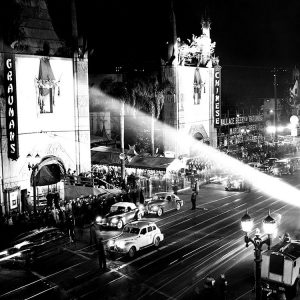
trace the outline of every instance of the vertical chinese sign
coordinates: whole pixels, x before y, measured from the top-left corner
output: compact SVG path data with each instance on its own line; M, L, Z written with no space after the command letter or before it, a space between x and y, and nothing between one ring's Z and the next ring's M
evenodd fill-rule
M5 92L6 100L5 98L6 104L6 124L7 142L8 158L13 160L17 160L19 156L18 133L18 127L17 108L16 85L15 62L15 58L14 54L6 53L4 57L4 84Z
M221 121L221 78L221 68L220 66L216 66L214 70L214 127L220 127Z

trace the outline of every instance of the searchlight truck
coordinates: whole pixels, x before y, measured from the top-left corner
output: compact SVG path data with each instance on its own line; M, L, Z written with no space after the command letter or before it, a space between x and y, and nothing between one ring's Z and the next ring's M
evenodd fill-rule
M262 288L264 299L291 299L300 293L299 277L300 277L299 271L300 265L300 240L292 240L288 238L273 246L268 250L264 251L262 254L262 261L261 272Z

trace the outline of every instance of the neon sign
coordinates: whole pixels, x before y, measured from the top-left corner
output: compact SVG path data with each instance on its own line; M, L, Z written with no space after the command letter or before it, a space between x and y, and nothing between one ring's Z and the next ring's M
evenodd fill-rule
M13 160L17 160L19 156L18 137L18 129L17 106L16 87L15 64L15 59L14 54L6 53L4 59L4 83L6 98L6 122L7 142L8 158Z
M221 123L221 109L220 102L221 78L221 70L220 66L216 66L218 67L215 67L214 78L214 127L220 127Z

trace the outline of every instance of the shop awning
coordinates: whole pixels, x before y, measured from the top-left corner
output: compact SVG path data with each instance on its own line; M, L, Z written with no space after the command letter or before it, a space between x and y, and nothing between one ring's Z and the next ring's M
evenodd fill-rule
M120 149L103 146L99 146L91 149L91 160L92 164L107 165L121 165L120 155L121 153ZM129 160L125 159L125 164L127 164Z
M132 160L125 166L128 168L137 168L144 169L159 170L166 171L166 170L174 160L174 158L160 157L146 157L136 156L132 158Z
M42 186L54 184L58 182L65 176L66 172L63 162L57 157L55 156L50 155L42 158L42 159L36 168L36 171L31 173L31 184L33 187L33 178L35 172L35 185L38 186Z

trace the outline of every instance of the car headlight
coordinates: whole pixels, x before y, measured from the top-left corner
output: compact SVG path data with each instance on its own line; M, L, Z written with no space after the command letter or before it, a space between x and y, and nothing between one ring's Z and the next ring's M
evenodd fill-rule
M125 242L123 241L117 241L116 244L116 246L120 248L124 248L125 246Z
M97 216L95 220L96 220L97 223L100 223L102 220L103 219L99 216Z
M0 252L0 256L3 256L8 255L8 251L7 250L3 250L5 251Z
M156 205L154 206L153 207L152 205L151 210L156 211L158 210L158 206Z
M113 240L109 240L107 243L107 246L110 247L114 245L114 241Z
M111 223L115 224L119 221L118 220L117 218L113 218L111 221Z

